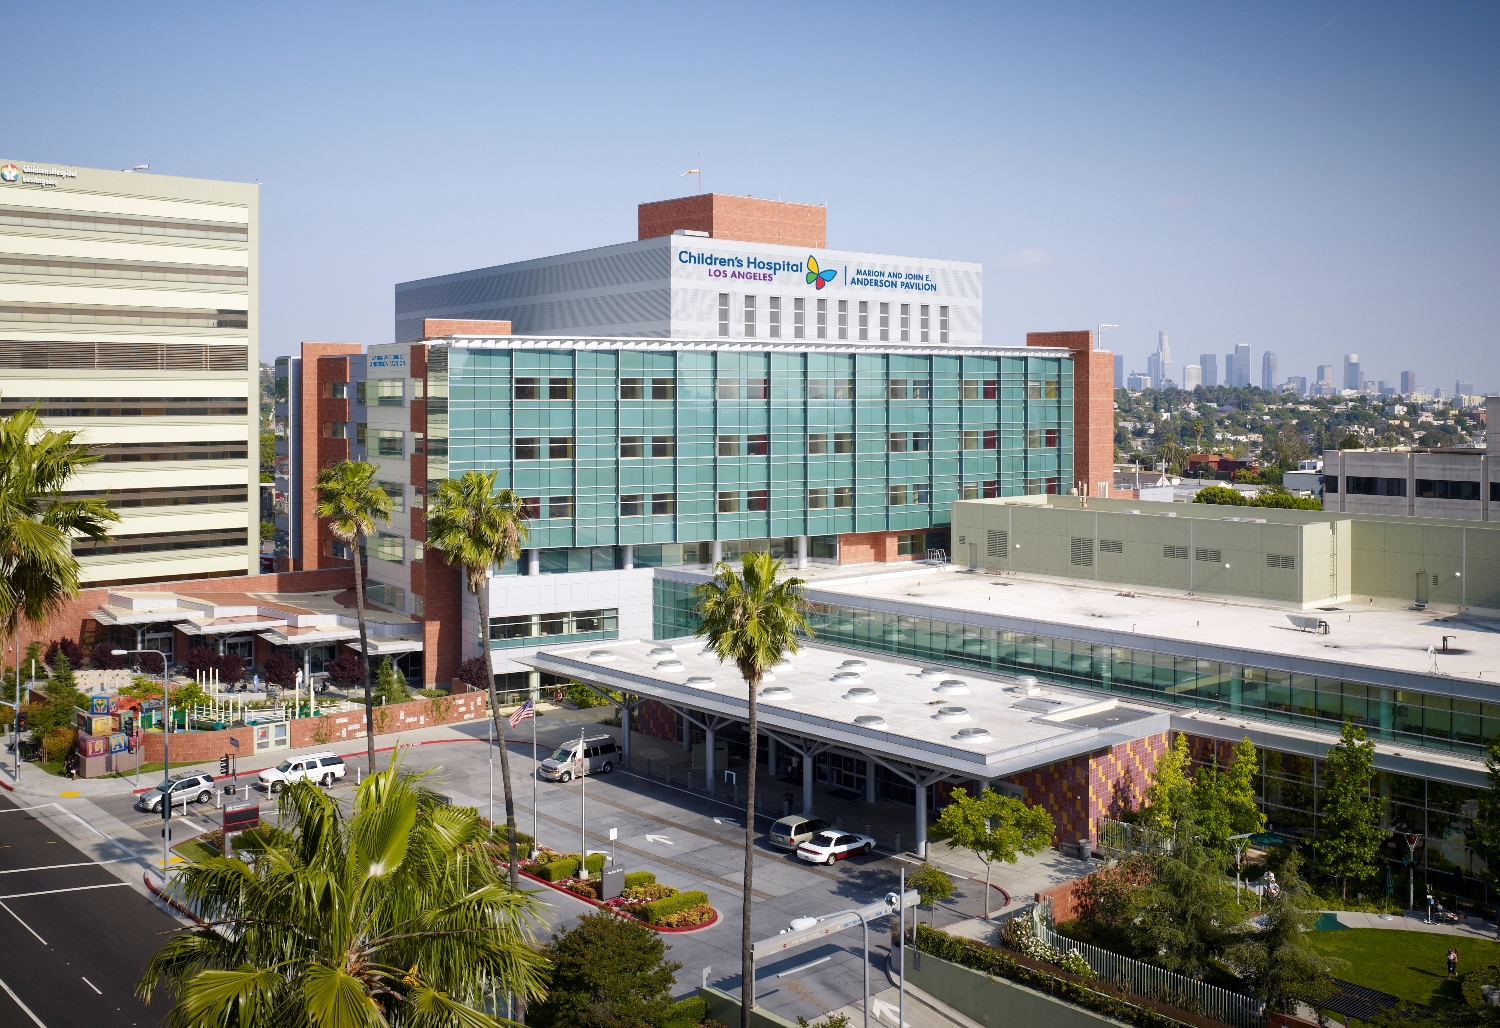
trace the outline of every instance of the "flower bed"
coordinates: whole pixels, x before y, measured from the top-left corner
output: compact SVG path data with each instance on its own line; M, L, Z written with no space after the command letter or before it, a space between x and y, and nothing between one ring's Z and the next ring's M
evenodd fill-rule
M675 887L657 883L652 872L633 872L625 876L624 895L602 902L598 897L597 877L603 866L603 854L589 856L589 880L578 879L579 861L577 854L561 854L548 850L540 850L536 859L521 863L521 873L531 879L622 916L637 920L660 932L682 932L708 927L717 921L718 915L705 893L696 890L681 894Z

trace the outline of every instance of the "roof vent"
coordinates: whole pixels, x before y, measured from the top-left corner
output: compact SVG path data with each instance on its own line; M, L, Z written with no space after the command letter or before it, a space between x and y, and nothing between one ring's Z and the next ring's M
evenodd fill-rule
M862 680L859 674L855 670L835 672L830 679L834 684L846 686L861 684Z
M604 662L612 661L616 659L616 655L612 650L604 649L593 650L588 653L588 658L593 661Z
M709 676L691 676L686 679L687 685L708 689L714 688L715 682L713 678Z
M919 673L918 678L924 681L941 681L948 676L950 672L942 668L925 668Z
M990 734L987 728L980 727L967 727L958 730L956 738L960 741L978 740L988 738Z
M673 659L659 661L655 666L656 671L669 673L676 672L681 672L685 670L684 666L680 660Z
M876 692L873 688L865 687L850 688L844 695L843 698L852 702L865 703L871 703L878 702L878 696Z
M966 708L961 706L947 706L939 708L933 719L943 722L958 722L970 720L970 716Z
M784 673L794 670L794 666L792 662L789 658L784 657L773 666L774 670Z
M855 724L863 727L872 728L883 728L885 725L885 719L878 715L860 715L853 720Z
M859 659L849 659L841 662L840 669L855 670L863 669L868 666L867 661Z
M970 694L970 689L966 682L960 679L950 679L944 679L934 691L940 695L946 695L957 696Z
M783 700L790 699L792 694L790 689L785 686L773 686L759 691L760 698L770 700Z
M773 682L776 680L776 676L774 672L770 670L767 670L762 673L760 681L763 683Z
M1035 676L1026 675L1017 677L1016 691L1023 695L1030 696L1038 695L1043 691L1038 682Z
M675 656L675 651L672 647L654 647L648 651L648 656L658 658Z

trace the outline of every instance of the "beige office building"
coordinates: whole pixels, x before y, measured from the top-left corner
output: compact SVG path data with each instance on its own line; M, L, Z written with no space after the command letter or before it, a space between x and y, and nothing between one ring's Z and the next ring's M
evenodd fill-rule
M77 544L85 585L122 584L256 573L259 547L258 394L258 186L0 159L0 411L7 415L36 404L48 428L78 428L102 459L76 480L79 493L106 495L123 518L110 542Z

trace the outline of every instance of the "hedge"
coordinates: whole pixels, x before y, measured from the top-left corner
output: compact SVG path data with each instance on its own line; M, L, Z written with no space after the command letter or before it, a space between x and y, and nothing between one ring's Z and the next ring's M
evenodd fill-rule
M539 864L533 869L533 873L549 882L554 883L576 877L580 868L579 860L573 856L566 856L552 862L544 864Z
M656 883L656 877L653 872L645 871L639 871L626 873L623 880L623 888L631 888L654 884Z
M596 876L602 873L603 868L606 861L606 854L600 853L592 853L587 858L587 868L591 876Z
M661 918L695 906L709 904L709 897L703 891L693 890L671 896L646 904L643 911L648 924L655 924Z

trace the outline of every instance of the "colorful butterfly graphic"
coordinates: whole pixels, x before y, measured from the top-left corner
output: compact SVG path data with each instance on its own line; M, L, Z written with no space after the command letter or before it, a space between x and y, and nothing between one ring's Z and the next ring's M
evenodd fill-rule
M810 255L807 260L808 270L806 276L807 283L814 284L816 289L820 290L836 277L837 271L830 269L820 271L815 257Z

